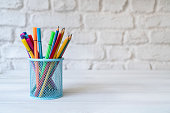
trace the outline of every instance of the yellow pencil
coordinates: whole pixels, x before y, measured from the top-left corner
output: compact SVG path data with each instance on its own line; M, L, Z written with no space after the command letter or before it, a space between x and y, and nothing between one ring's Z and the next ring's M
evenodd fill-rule
M62 53L63 52L65 47L66 47L67 42L69 41L69 37L67 37L64 41L57 54L56 58L60 58L59 57Z
M58 44L53 58L56 58L58 50L60 46L60 44L62 40L65 30L65 28L63 28L61 32L61 37Z

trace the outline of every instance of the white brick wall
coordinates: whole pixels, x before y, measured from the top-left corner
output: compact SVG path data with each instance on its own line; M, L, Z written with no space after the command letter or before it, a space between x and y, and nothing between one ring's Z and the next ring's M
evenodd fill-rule
M22 7L23 5L22 0L11 0L5 1L7 0L1 0L0 3L0 8L5 9L18 9Z
M120 12L124 9L127 2L127 0L104 0L102 1L103 3L102 2L103 8L102 6L103 11L117 12Z
M29 65L26 58L28 57L24 47L20 40L19 34L24 31L26 31L30 34L32 34L32 27L34 26L42 28L43 51L45 55L47 44L52 30L55 30L58 25L66 28L66 35L72 33L73 37L70 45L64 56L65 60L64 65L64 69L73 70L124 70L170 70L170 0L42 0L0 0L0 66L0 73L1 73L7 70L17 69L26 69Z
M44 10L48 10L49 8L49 0L43 0L43 3L42 0L29 0L28 3L28 9L30 10L39 11Z
M145 13L149 13L154 11L154 8L155 0L132 0L130 1L131 9L133 12Z

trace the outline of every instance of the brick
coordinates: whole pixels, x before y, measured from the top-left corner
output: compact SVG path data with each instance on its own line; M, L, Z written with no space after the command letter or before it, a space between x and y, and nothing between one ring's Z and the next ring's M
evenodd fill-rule
M151 60L164 61L170 61L170 53L169 49L170 51L170 46L166 45L168 46L164 45L143 45L145 46L140 46L136 48L136 55L137 59L147 60Z
M26 19L25 14L16 12L0 12L0 19L1 17L0 25L5 25L20 26L25 26L26 22Z
M28 0L28 9L36 11L48 10L49 8L49 0L43 0L43 3L42 0Z
M93 68L95 70L123 70L124 68L123 63L115 62L95 62Z
M154 11L154 8L155 0L131 0L130 4L131 6L132 11L135 12L145 13L149 13Z
M148 42L148 38L146 34L143 30L136 30L132 31L127 31L125 34L124 38L124 42L127 44L143 44L147 42Z
M31 18L32 22L32 26L45 27L54 27L56 28L57 26L64 27L69 27L76 28L80 27L80 16L76 14L56 14L52 15L48 14L35 14L31 16L32 20Z
M13 58L11 59L15 58L19 59L20 58L28 58L28 55L24 46L23 44L23 46L9 45L10 46L6 46L2 48L2 54L3 52L2 57L7 58Z
M22 0L6 0L8 1L4 0L0 0L0 8L9 9L18 9L22 7L23 5L23 4Z
M68 70L89 70L91 67L91 62L87 61L73 61L69 62L66 66Z
M98 42L102 44L122 44L123 33L121 32L107 31L103 32L101 32L99 33L99 37Z
M128 61L126 65L127 69L130 70L150 70L151 68L150 64L148 62L136 61Z
M133 28L133 20L132 16L126 15L119 15L103 14L88 14L90 15L86 15L85 18L85 27L90 28L106 28L104 29L109 28L119 28L117 29L123 28L121 29L126 28L124 29L129 28Z
M137 22L136 22L138 27L151 28L161 28L170 27L170 21L169 23L170 17L170 15L164 15L166 14L162 15L164 14L160 14L158 15L144 16L138 16L137 18Z
M99 11L99 0L79 0L79 5L80 3L79 8L82 12L83 11Z
M107 11L116 12L121 12L124 8L127 1L128 0L103 0L102 4L103 8L103 11Z
M170 69L170 62L152 62L151 65L152 65L152 69L155 70L165 70L169 71Z
M29 60L27 59L14 59L16 60L12 60L12 63L14 70L24 70L29 69L30 63L29 65Z
M95 42L96 41L96 37L95 32L83 31L78 31L71 33L73 34L72 43L79 44L91 44Z
M93 68L95 70L111 70L112 68L112 63L110 62L95 62Z
M102 60L104 57L104 51L100 46L90 45L69 45L69 46L64 55L65 58L68 59L83 60Z
M157 4L158 10L159 11L166 12L170 12L170 1L168 0L158 0Z
M150 34L150 42L156 44L163 44L161 43L166 44L170 44L170 30L165 30L167 31L163 30L155 30L157 31L152 31Z
M119 46L113 47L115 46L111 47L109 51L107 52L109 52L108 55L108 59L113 60L125 60L130 59L131 55L131 53L128 48Z
M4 27L6 28L2 27L0 29L0 41L12 41L14 37L12 37L12 30L13 29L9 28Z
M54 10L57 11L68 11L72 10L76 7L76 3L75 0L54 0Z

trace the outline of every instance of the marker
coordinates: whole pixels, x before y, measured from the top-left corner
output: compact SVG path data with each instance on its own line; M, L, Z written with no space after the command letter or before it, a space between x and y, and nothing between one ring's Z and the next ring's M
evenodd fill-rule
M34 54L34 48L33 44L31 40L28 36L26 32L23 32L21 35L25 34L24 35L25 39L27 42L27 43Z
M35 96L38 96L40 89L44 80L50 64L49 62L47 63L48 62L44 62L42 70L40 83L37 89L36 88ZM46 59L50 58L49 57L49 56L51 49L52 43L54 38L55 32L52 31L51 33L50 40L49 41L47 50L45 58Z
M21 40L25 47L31 58L34 58L33 52L31 50L25 39L23 35L21 36Z
M37 46L37 28L35 27L33 27L33 31L34 45L34 51L35 59L38 59L38 55ZM35 62L35 66L36 70L35 75L36 73L36 87L40 86L39 85L39 69L38 62Z
M39 28L37 28L37 33L38 41L39 53L40 59L43 59L42 49L41 36L41 29Z

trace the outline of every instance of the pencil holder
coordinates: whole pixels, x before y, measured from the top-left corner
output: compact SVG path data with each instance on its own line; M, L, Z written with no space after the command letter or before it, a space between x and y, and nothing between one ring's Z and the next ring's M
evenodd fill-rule
M33 59L29 58L30 68L30 96L33 97L40 99L55 99L61 97L63 95L62 80L62 66L63 58L59 59Z

